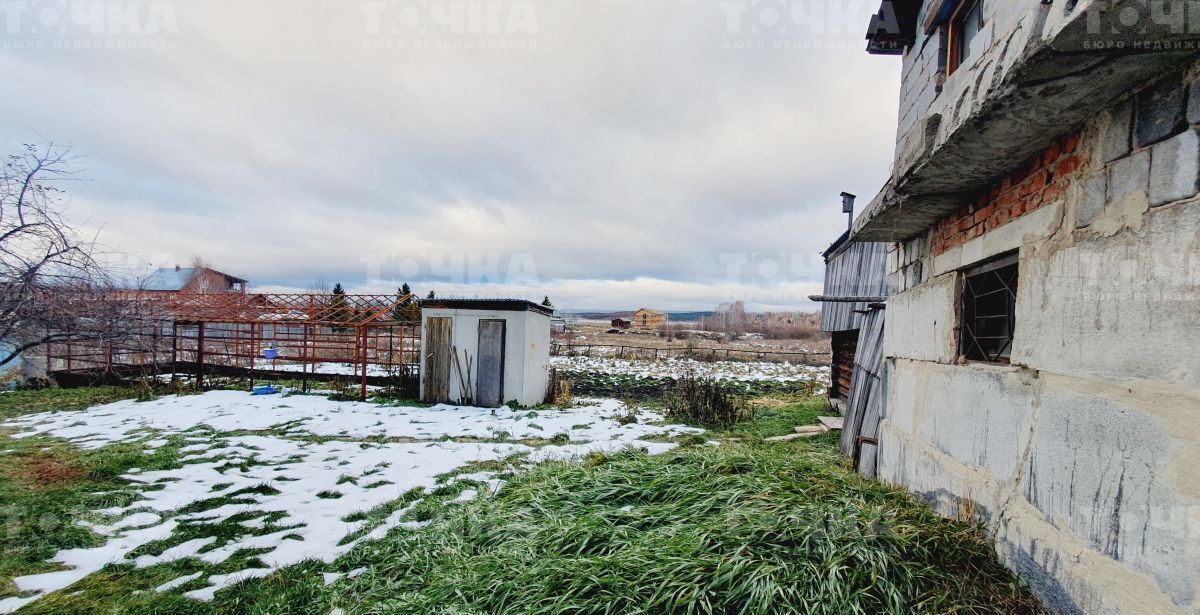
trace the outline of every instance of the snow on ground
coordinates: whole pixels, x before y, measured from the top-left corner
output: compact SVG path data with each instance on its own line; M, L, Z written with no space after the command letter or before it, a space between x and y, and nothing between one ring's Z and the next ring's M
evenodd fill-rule
M293 372L299 374L305 371L310 374L353 376L362 377L362 364L330 362L324 362L308 364L279 361L264 361L256 364L256 369L284 372ZM368 367L368 375L372 377L384 377L395 376L400 365L390 366L371 363Z
M561 370L580 371L619 375L630 375L643 378L677 378L689 373L702 378L722 379L746 382L766 381L787 382L815 380L823 381L828 378L829 368L786 363L721 361L715 362L706 362L690 359L630 360L601 357L578 357L556 356L551 359L553 366Z
M499 460L523 453L527 462L574 459L593 451L614 451L634 445L658 454L675 447L670 443L644 441L647 436L701 432L695 428L661 425L662 416L642 409L638 423L621 425L614 418L627 412L618 401L602 400L566 410L498 410L440 405L429 408L391 407L355 402L335 402L316 396L252 396L242 392L216 391L200 395L172 396L149 402L122 401L82 411L45 413L23 417L5 424L25 429L15 439L40 434L64 438L85 449L120 442L138 442L149 450L170 444L164 437L186 433L182 468L160 471L131 471L125 478L143 487L142 498L128 506L103 510L112 523L88 526L109 540L98 548L61 550L53 558L64 570L15 578L14 583L25 596L0 600L0 612L9 612L45 595L64 588L111 563L128 562L140 568L191 558L218 565L244 549L265 549L257 557L265 566L231 573L182 577L158 586L157 592L190 587L185 596L210 601L217 590L247 578L260 577L286 566L315 559L330 563L362 541L380 539L393 527L417 528L424 524L402 521L412 504L394 512L381 522L347 521L347 516L393 502L416 487L430 492L441 476L478 461ZM169 538L184 525L228 523L236 515L246 534L221 545L214 539L192 539L153 555L128 556L139 546ZM493 492L504 482L486 471L457 477L484 485L463 493L456 502L476 497L479 489ZM177 512L189 504L223 496L233 498L216 507L184 515ZM558 443L540 446L508 440L548 440L561 433ZM307 436L339 438L321 442Z

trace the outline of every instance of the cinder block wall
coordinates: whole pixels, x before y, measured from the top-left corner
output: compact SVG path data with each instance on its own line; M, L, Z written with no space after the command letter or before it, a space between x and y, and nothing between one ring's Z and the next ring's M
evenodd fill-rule
M888 408L881 430L879 478L907 487L950 516L973 507L995 535L1000 556L1030 582L1051 609L1065 613L1200 613L1200 343L1200 87L1192 70L1162 78L1112 105L1072 137L1047 144L1035 160L1013 161L1013 174L920 237L892 247L888 269L898 293L888 304L886 341ZM958 356L958 316L962 268L1019 249L1017 315L1011 364L966 363Z

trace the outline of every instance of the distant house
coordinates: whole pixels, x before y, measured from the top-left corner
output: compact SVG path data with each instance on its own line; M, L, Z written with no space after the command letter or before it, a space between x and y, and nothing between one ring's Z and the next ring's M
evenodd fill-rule
M160 268L141 281L139 290L155 292L174 292L204 294L229 293L246 293L248 284L247 280L205 267L192 268L194 267L182 268L178 266L172 268Z
M666 313L644 308L635 311L632 319L633 327L639 329L656 329L666 325L669 319Z
M620 318L614 318L611 322L611 327L618 329L629 329L632 325L632 321Z

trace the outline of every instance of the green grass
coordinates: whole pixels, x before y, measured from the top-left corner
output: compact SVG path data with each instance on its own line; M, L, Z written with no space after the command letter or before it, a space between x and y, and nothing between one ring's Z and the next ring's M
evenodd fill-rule
M67 389L53 388L36 390L30 389L21 389L0 393L0 419L6 419L28 414L58 410L81 410L95 405L136 398L138 393L129 387L115 386L103 386L101 387Z
M827 409L827 402L822 398L806 398L785 396L780 398L768 398L751 401L752 416L750 420L734 425L725 431L732 435L759 439L793 433L793 427L817 424L817 416L827 416L837 414ZM829 441L823 438L822 442Z
M497 497L443 510L437 522L418 532L398 532L351 555L370 565L370 575L334 587L335 603L351 613L890 613L1036 613L1037 605L995 560L992 545L976 528L944 520L899 492L856 478L827 446L807 443L772 445L755 443L726 448L696 446L653 457L637 452L592 457L584 464L547 464L518 475Z
M333 586L334 604L351 613L934 613L1037 613L1040 606L996 560L991 542L978 527L944 520L904 493L857 477L836 452L836 433L798 443L764 444L762 438L790 433L795 425L812 424L825 410L824 400L795 399L758 404L754 418L712 438L735 438L719 448L696 443L658 457L638 452L591 456L581 463L552 463L516 475L498 496L442 510L433 524L418 532L396 532L347 556L371 570L360 579Z
M2 445L11 452L0 456L0 510L5 522L5 531L0 534L0 598L15 595L16 591L10 582L13 577L56 570L58 566L45 562L60 549L92 547L103 544L103 540L76 522L80 520L104 521L91 511L129 504L138 494L118 477L136 466L146 470L160 470L178 467L176 447L172 445L160 448L150 455L144 454L142 444L118 444L84 452L52 438L31 437L17 440L5 438Z
M550 463L510 474L516 458L472 464L455 472L500 471L509 481L499 495L448 505L468 484L449 480L430 495L414 489L392 503L354 514L367 532L394 511L416 502L404 519L433 522L421 530L395 529L382 541L365 543L332 564L307 563L219 591L211 604L182 598L180 592L205 586L204 576L256 566L255 552L244 552L217 568L186 560L139 570L117 564L26 607L27 613L173 613L328 613L335 607L354 613L974 613L1036 613L1039 605L995 559L992 543L978 527L944 520L903 492L857 477L836 450L837 433L799 442L764 443L763 438L791 433L794 425L812 424L825 408L823 400L789 397L755 402L752 419L706 436L723 442L718 448L695 436L675 438L682 447L657 457L634 451L614 455L594 454L577 463ZM49 438L10 439L0 434L0 447L15 451L0 457L0 504L25 511L0 539L0 597L14 594L2 584L13 576L55 569L44 561L60 548L98 545L102 540L75 523L102 508L127 504L137 493L118 478L130 468L165 469L176 466L180 436L148 456L138 444L113 445L85 452ZM30 392L27 406L0 399L0 411L10 416L32 411L89 405L85 392ZM187 524L172 538L141 547L135 554L154 554L190 538L246 533L241 517L219 525ZM204 575L177 591L159 594L151 588L195 571ZM319 573L367 568L362 576L325 586ZM192 506L199 510L233 500L238 494L226 494ZM111 401L118 391L92 389L93 399Z

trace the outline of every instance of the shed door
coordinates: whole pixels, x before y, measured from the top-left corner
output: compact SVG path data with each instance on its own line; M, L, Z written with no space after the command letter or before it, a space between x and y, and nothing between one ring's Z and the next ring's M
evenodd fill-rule
M506 328L504 320L481 320L479 324L477 389L476 393L477 403L483 407L499 407L503 402L503 387L505 356L504 352Z
M833 356L831 374L831 398L849 398L859 335L858 330L836 332L832 333L832 344Z
M424 359L424 401L439 403L449 402L449 381L452 356L451 343L451 317L432 317L427 319L424 332L426 351Z

